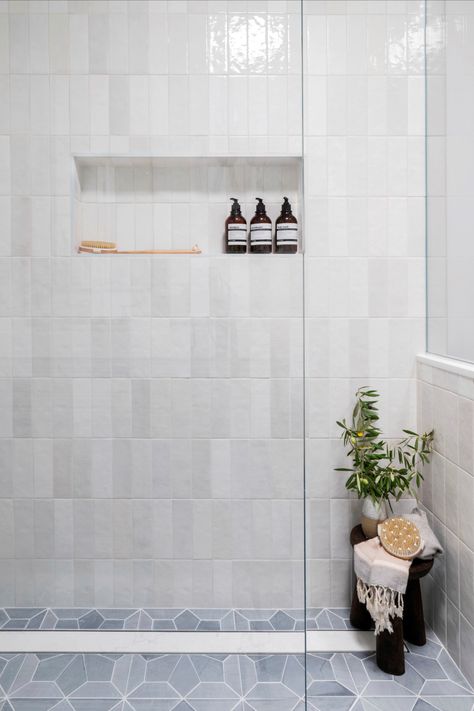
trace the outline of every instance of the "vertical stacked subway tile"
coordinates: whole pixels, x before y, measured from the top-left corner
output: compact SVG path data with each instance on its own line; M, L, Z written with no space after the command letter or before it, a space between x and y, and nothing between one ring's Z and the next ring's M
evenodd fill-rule
M474 411L474 392L471 375L467 372L463 375L447 371L433 363L418 363L419 409L419 427L424 430L435 429L434 454L423 484L422 502L428 513L432 525L444 547L445 553L425 582L428 619L442 642L469 680L474 679L474 670L472 662L472 639L474 623L474 612L470 593L474 577L474 531L472 523L472 506L474 499L473 471Z
M308 527L308 605L318 607L346 606L351 594L352 551L349 542L350 527L358 521L360 506L344 490L344 474L332 471L347 464L335 420L351 415L354 391L360 386L370 384L382 392L381 409L383 433L390 439L398 436L402 427L416 425L416 380L415 355L424 348L424 93L423 8L420 3L306 3L304 15L305 242L306 375Z
M285 608L302 606L302 262L275 261L272 273L264 264L228 265L222 256L222 225L229 206L226 183L260 185L277 211L286 184L294 185L299 166L264 167L218 165L210 156L297 156L301 150L300 9L298 2L261 3L258 11L211 3L71 3L0 3L0 416L1 597L3 605L73 607ZM122 248L183 248L199 241L203 258L90 257L74 252L79 238L116 240ZM164 166L143 156L201 156L208 161ZM114 166L74 163L73 156L122 156ZM253 205L254 189L241 199ZM242 44L229 41L229 28Z

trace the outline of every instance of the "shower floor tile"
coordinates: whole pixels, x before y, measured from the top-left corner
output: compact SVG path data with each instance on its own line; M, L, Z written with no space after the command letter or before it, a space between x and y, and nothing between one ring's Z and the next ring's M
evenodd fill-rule
M107 608L27 608L12 607L0 609L0 630L121 630L192 631L304 631L304 614L302 609L272 609L158 608L131 609ZM336 618L341 625L340 629L346 629L342 616Z
M193 609L175 608L147 608L141 609L131 608L43 608L37 607L27 608L11 607L0 609L0 629L9 630L37 629L44 630L138 630L179 631L302 631L304 627L304 614L302 609L231 609L197 608ZM308 630L342 630L353 629L349 622L349 608L313 608L308 610L307 625Z
M304 711L305 664L303 655L122 654L4 654L0 656L0 711L147 711ZM428 649L412 648L406 656L406 673L398 678L387 675L377 669L373 653L338 653L308 654L307 659L308 711L473 711L474 693L445 650L432 635Z

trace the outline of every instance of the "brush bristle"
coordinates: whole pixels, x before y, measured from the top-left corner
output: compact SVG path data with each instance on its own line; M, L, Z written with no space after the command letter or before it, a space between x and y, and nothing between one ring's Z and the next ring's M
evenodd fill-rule
M96 241L82 241L81 246L93 248L104 249L114 249L116 248L116 244L112 242Z
M82 241L79 246L78 251L86 253L113 253L117 252L117 248L116 244L112 242L96 241L89 240L87 241Z

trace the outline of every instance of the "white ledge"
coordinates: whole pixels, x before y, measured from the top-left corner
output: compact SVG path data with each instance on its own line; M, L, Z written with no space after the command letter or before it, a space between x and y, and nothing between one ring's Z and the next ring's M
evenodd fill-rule
M458 360L453 358L445 357L429 353L417 354L417 361L425 365L457 375L472 379L474 379L474 363Z

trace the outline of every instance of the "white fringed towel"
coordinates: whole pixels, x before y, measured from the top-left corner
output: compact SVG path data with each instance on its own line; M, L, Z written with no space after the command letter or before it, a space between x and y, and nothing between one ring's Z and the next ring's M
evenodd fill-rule
M404 602L403 596L406 590L411 562L397 558L386 552L380 543L379 538L376 537L355 545L354 550L354 566L357 579L358 600L365 605L375 624L375 635L385 630L393 633L393 628L390 618L395 616L402 617Z

